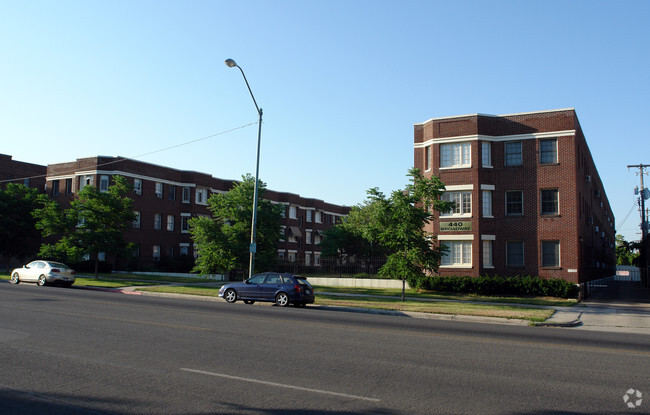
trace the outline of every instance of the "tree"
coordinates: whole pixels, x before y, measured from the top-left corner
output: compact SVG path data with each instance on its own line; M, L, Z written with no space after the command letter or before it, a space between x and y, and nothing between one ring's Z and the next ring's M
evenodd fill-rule
M113 184L104 192L90 185L85 186L78 194L76 199L71 202L69 208L64 209L56 202L43 196L44 207L35 211L34 215L37 219L37 228L41 229L43 237L58 239L55 243L42 244L39 254L44 257L53 258L64 261L79 262L85 254L95 254L95 278L97 278L99 261L98 254L102 252L119 256L124 255L133 249L133 245L124 241L123 236L123 231L132 226L135 216L132 199L125 196L131 188L125 178L121 176L113 176Z
M198 217L190 219L190 231L198 256L194 270L202 274L221 272L228 274L233 271L247 269L249 265L249 253L255 179L249 173L227 193L213 194L208 200L208 207L213 217ZM262 198L266 186L261 180L258 184L258 203L255 265L257 269L273 268L277 261L277 244L281 236L282 206L273 204L268 200Z
M453 203L441 201L440 197L444 191L444 184L436 177L427 179L422 176L419 170L414 168L409 171L410 182L405 189L393 191L389 198L375 188L368 190L369 197L365 204L359 207L358 218L348 223L368 240L374 240L388 250L386 261L378 273L389 278L399 278L403 281L402 300L404 300L406 280L415 283L425 276L437 271L444 250L435 243L433 236L425 231L425 226L434 220L433 211L448 211L453 207Z
M628 242L624 239L623 235L617 234L616 237L616 246L615 250L617 265L638 265L640 254L639 248L640 248L639 244L635 242Z
M39 193L37 189L27 187L22 184L9 183L5 188L0 188L0 255L18 258L22 260L37 253L40 245L40 232L35 228L36 220L30 213L40 206L38 197Z

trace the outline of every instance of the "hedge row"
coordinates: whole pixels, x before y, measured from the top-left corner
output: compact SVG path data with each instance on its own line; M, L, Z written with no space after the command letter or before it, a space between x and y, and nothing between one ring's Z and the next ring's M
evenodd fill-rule
M543 296L565 298L577 298L579 293L579 287L575 284L559 279L546 279L539 277L525 276L505 277L491 276L471 277L467 276L459 277L436 276L419 278L413 281L408 281L411 287L432 291L461 293L491 296L507 295L516 296Z

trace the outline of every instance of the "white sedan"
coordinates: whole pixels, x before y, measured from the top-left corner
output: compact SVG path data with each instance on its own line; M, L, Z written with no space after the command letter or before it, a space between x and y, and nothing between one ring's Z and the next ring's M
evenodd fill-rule
M60 283L66 286L71 286L75 281L75 271L63 263L51 261L37 260L29 263L21 268L17 268L12 271L10 282L16 284L23 282L35 282L40 286L51 283Z

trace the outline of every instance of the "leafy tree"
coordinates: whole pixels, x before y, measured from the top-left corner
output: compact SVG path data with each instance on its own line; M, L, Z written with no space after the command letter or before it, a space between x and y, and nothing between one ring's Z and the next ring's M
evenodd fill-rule
M198 251L198 256L194 270L203 274L220 272L229 273L236 270L246 270L249 265L249 250L255 180L249 173L227 193L213 194L208 200L208 207L213 217L198 217L190 219L190 231L195 246ZM258 201L255 266L259 269L272 268L277 262L277 244L281 236L282 206L273 204L268 200L262 198L266 185L260 181L258 188Z
M640 253L639 252L639 244L635 242L629 242L625 241L623 235L617 234L616 237L616 246L615 250L617 265L638 265Z
M69 208L64 209L56 202L42 195L44 207L33 212L38 221L36 225L41 230L44 237L58 239L53 243L42 244L39 255L46 257L58 259L64 261L79 262L85 254L98 254L100 252L121 256L133 249L133 245L124 241L123 236L123 231L131 226L136 217L132 207L133 201L125 196L131 187L123 176L113 176L113 183L106 192L99 191L96 187L87 185L79 192L76 199L71 202ZM95 278L97 278L99 259L96 255L95 266Z
M376 241L381 246L388 250L385 265L380 269L379 274L391 278L400 278L403 282L402 299L404 299L405 282L408 280L415 283L426 275L437 271L443 251L434 241L433 237L425 231L425 226L434 220L433 211L448 211L454 204L442 201L440 197L444 190L444 184L436 177L424 178L418 169L411 169L408 174L411 182L402 190L396 190L388 197L374 188L368 191L368 199L364 205L358 207L358 214L348 223L367 240Z
M37 253L40 245L40 232L35 228L36 221L30 213L40 206L38 199L39 193L37 189L27 187L22 184L9 183L5 188L0 188L0 254L10 257L16 257L22 260Z

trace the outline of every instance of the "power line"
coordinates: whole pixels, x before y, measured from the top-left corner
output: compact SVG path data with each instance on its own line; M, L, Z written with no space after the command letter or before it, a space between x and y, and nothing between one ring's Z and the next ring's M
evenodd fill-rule
M161 152L166 151L188 145L222 135L257 124L258 122L256 121L224 131L196 139L185 142L179 144L145 153L131 157L125 157L96 165L96 167L101 167L129 160L136 160L140 158ZM4 180L0 180L1 183L20 181L30 179L43 178L47 177L47 174L43 175L40 175L18 178ZM59 174L66 174L73 173L77 170L65 171Z

